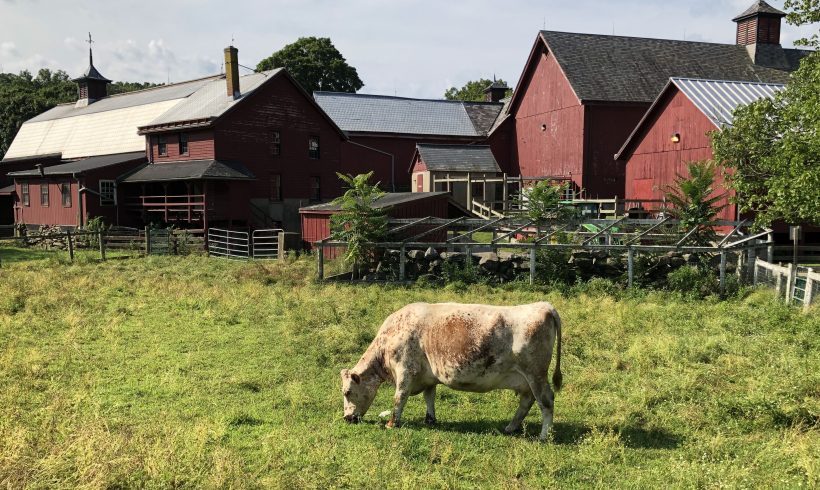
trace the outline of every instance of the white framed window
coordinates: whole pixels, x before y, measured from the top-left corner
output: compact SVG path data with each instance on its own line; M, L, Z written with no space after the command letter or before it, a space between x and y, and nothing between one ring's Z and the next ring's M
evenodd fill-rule
M111 206L116 205L116 182L113 180L100 180L99 184L100 206Z

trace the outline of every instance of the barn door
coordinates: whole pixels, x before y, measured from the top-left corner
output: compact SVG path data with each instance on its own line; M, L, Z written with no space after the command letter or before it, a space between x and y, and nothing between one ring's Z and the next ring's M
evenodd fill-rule
M424 174L417 174L417 191L415 192L420 192L418 193L424 192Z

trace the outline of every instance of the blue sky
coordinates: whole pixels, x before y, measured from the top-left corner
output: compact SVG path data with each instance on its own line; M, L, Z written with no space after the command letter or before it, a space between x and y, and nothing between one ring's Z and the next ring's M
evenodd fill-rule
M539 0L266 0L0 0L0 70L8 72L45 67L66 69L73 77L87 65L87 31L94 35L95 66L109 79L135 81L179 81L220 72L223 48L235 40L241 64L252 67L264 57L300 36L329 36L365 82L363 92L431 98L441 97L446 88L475 78L496 75L514 84L517 80L536 35L542 27L553 30L676 39L734 43L735 26L731 19L750 5L753 0L690 0L672 3L667 0ZM793 40L814 31L818 27L798 29L784 24L783 45L791 47ZM774 0L769 2L780 9L784 0Z

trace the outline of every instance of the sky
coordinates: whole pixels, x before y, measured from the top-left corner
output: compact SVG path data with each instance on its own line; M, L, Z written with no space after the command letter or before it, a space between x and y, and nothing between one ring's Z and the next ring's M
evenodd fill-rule
M366 84L361 92L412 97L441 98L448 87L459 86L472 79L497 77L516 84L539 29L725 43L735 43L735 24L730 20L751 5L753 0L595 0L161 0L0 0L0 71L16 73L21 70L62 69L76 77L87 67L88 31L93 34L94 64L105 77L117 81L177 82L221 72L223 49L232 43L239 49L239 63L250 68L273 52L303 36L329 37ZM817 26L798 29L783 22L782 45L790 48L794 40L817 31ZM771 0L773 7L782 8L784 0Z

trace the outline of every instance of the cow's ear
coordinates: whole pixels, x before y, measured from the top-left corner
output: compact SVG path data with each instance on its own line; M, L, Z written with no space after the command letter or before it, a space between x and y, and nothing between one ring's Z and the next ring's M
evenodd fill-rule
M361 380L359 375L355 373L352 373L351 376L352 379L356 384L360 384Z

